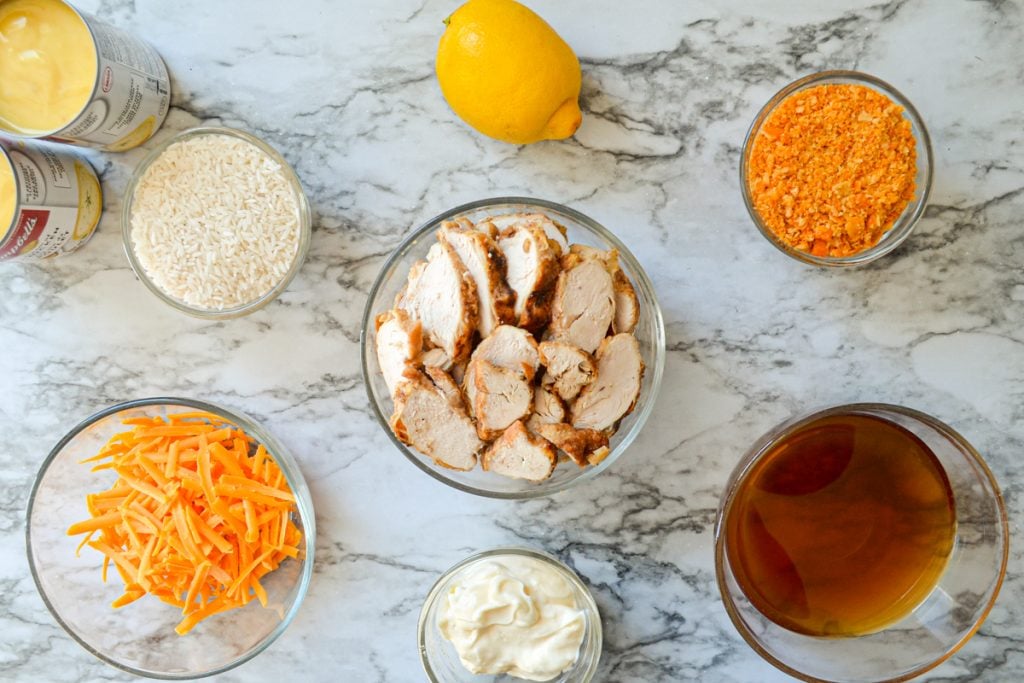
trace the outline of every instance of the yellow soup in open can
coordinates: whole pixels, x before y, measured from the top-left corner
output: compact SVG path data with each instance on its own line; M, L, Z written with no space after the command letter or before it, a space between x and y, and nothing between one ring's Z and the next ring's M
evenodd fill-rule
M94 233L102 211L102 193L99 180L88 160L72 150L28 141L13 142L0 138L0 261L48 258L71 252L86 243Z
M128 150L147 141L165 120L170 102L169 75L161 58L153 48L130 35L78 11L63 0L0 0L0 130L17 136L46 139L114 151Z

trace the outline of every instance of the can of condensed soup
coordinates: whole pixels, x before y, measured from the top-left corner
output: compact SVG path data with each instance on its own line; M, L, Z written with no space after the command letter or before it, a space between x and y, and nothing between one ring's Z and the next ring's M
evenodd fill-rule
M88 160L72 150L29 141L10 141L0 138L0 261L39 259L70 253L87 242L94 233L102 211L102 193L99 179Z
M119 152L135 147L148 140L165 120L170 104L170 81L164 62L153 48L134 37L77 10L63 0L0 0L0 130L21 137L39 138Z

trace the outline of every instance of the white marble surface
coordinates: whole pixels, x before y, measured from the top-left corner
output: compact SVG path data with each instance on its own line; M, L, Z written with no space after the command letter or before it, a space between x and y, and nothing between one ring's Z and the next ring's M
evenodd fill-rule
M80 649L56 624L35 592L24 555L24 510L35 471L51 445L84 415L121 400L164 393L214 399L261 418L296 454L312 486L320 527L315 583L294 625L268 651L220 681L420 681L415 622L424 594L441 571L473 551L509 542L547 549L573 565L588 581L603 612L607 639L599 681L783 681L738 638L718 600L712 565L712 526L721 484L750 442L777 422L814 406L860 400L896 401L931 413L957 427L984 453L1007 494L1012 534L1020 531L1024 435L1024 218L1024 8L1013 0L856 2L533 0L583 60L585 120L574 140L516 148L479 137L454 118L438 93L432 62L442 20L459 3L436 0L313 1L83 0L81 7L150 40L165 57L174 79L174 107L157 140L204 121L242 127L267 138L296 166L317 214L310 259L280 301L245 319L215 324L189 319L158 302L135 280L122 253L118 218L125 179L146 151L94 156L102 170L108 207L96 240L72 257L39 265L5 264L0 270L0 422L7 441L0 451L0 680L91 681L126 678ZM412 226L457 203L498 194L533 195L567 203L606 224L632 247L657 285L668 326L669 352L664 388L649 427L626 456L597 481L547 500L518 504L467 497L427 478L398 455L370 415L358 367L359 316L371 281L386 254ZM815 270L784 258L757 235L741 204L737 180L738 150L750 120L768 95L796 76L829 67L859 68L889 80L915 102L932 132L937 162L931 205L912 238L880 264L849 272ZM1018 548L1002 596L978 637L927 678L938 681L1018 681L1024 679L1024 588Z

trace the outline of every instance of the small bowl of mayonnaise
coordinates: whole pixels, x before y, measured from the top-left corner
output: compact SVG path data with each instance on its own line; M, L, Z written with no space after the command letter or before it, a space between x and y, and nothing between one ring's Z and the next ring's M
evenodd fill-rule
M499 548L472 555L448 570L431 589L420 614L418 633L420 656L427 678L433 683L530 680L557 683L588 683L595 675L602 651L602 630L599 612L589 589L570 568L552 556L525 548Z

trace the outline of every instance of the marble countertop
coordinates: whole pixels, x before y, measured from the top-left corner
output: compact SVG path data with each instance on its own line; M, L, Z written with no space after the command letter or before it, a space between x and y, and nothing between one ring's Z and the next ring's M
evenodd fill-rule
M451 0L246 1L81 0L81 7L152 42L164 57L173 76L173 107L164 129L143 148L119 155L94 155L107 194L106 213L94 241L72 257L41 264L4 264L0 271L0 418L7 444L0 452L0 679L24 681L125 680L66 637L37 596L24 555L24 512L32 480L50 445L87 414L122 400L153 395L204 397L246 411L264 422L296 455L313 490L319 528L316 570L309 596L290 630L264 653L218 681L422 681L415 643L416 620L424 595L442 571L475 550L519 543L553 552L586 578L603 613L606 641L598 681L785 681L740 640L719 600L713 572L713 523L721 486L750 443L778 422L814 407L853 401L897 402L933 414L965 434L985 456L1003 487L1014 535L1024 519L1019 493L1024 482L1024 238L1024 10L1018 2L846 1L531 1L582 57L584 123L573 140L516 147L481 138L455 119L440 96L432 66L442 19L459 3ZM468 497L427 478L397 453L370 414L358 364L359 319L370 283L387 254L411 227L458 203L503 194L533 195L563 202L596 218L629 244L656 284L668 327L668 370L654 416L629 453L596 481L547 499L519 504ZM754 113L775 90L798 76L826 68L858 68L890 81L916 104L931 131L937 163L931 203L914 234L898 251L873 266L842 272L814 269L785 258L758 236L741 203L737 170L740 145ZM158 301L133 277L121 248L120 196L132 169L157 141L201 122L252 130L283 151L307 187L316 215L310 258L281 300L242 320L210 323L187 318ZM960 653L925 678L937 681L1018 681L1024 679L1024 585L1020 550L1013 547L1009 576L988 622Z

